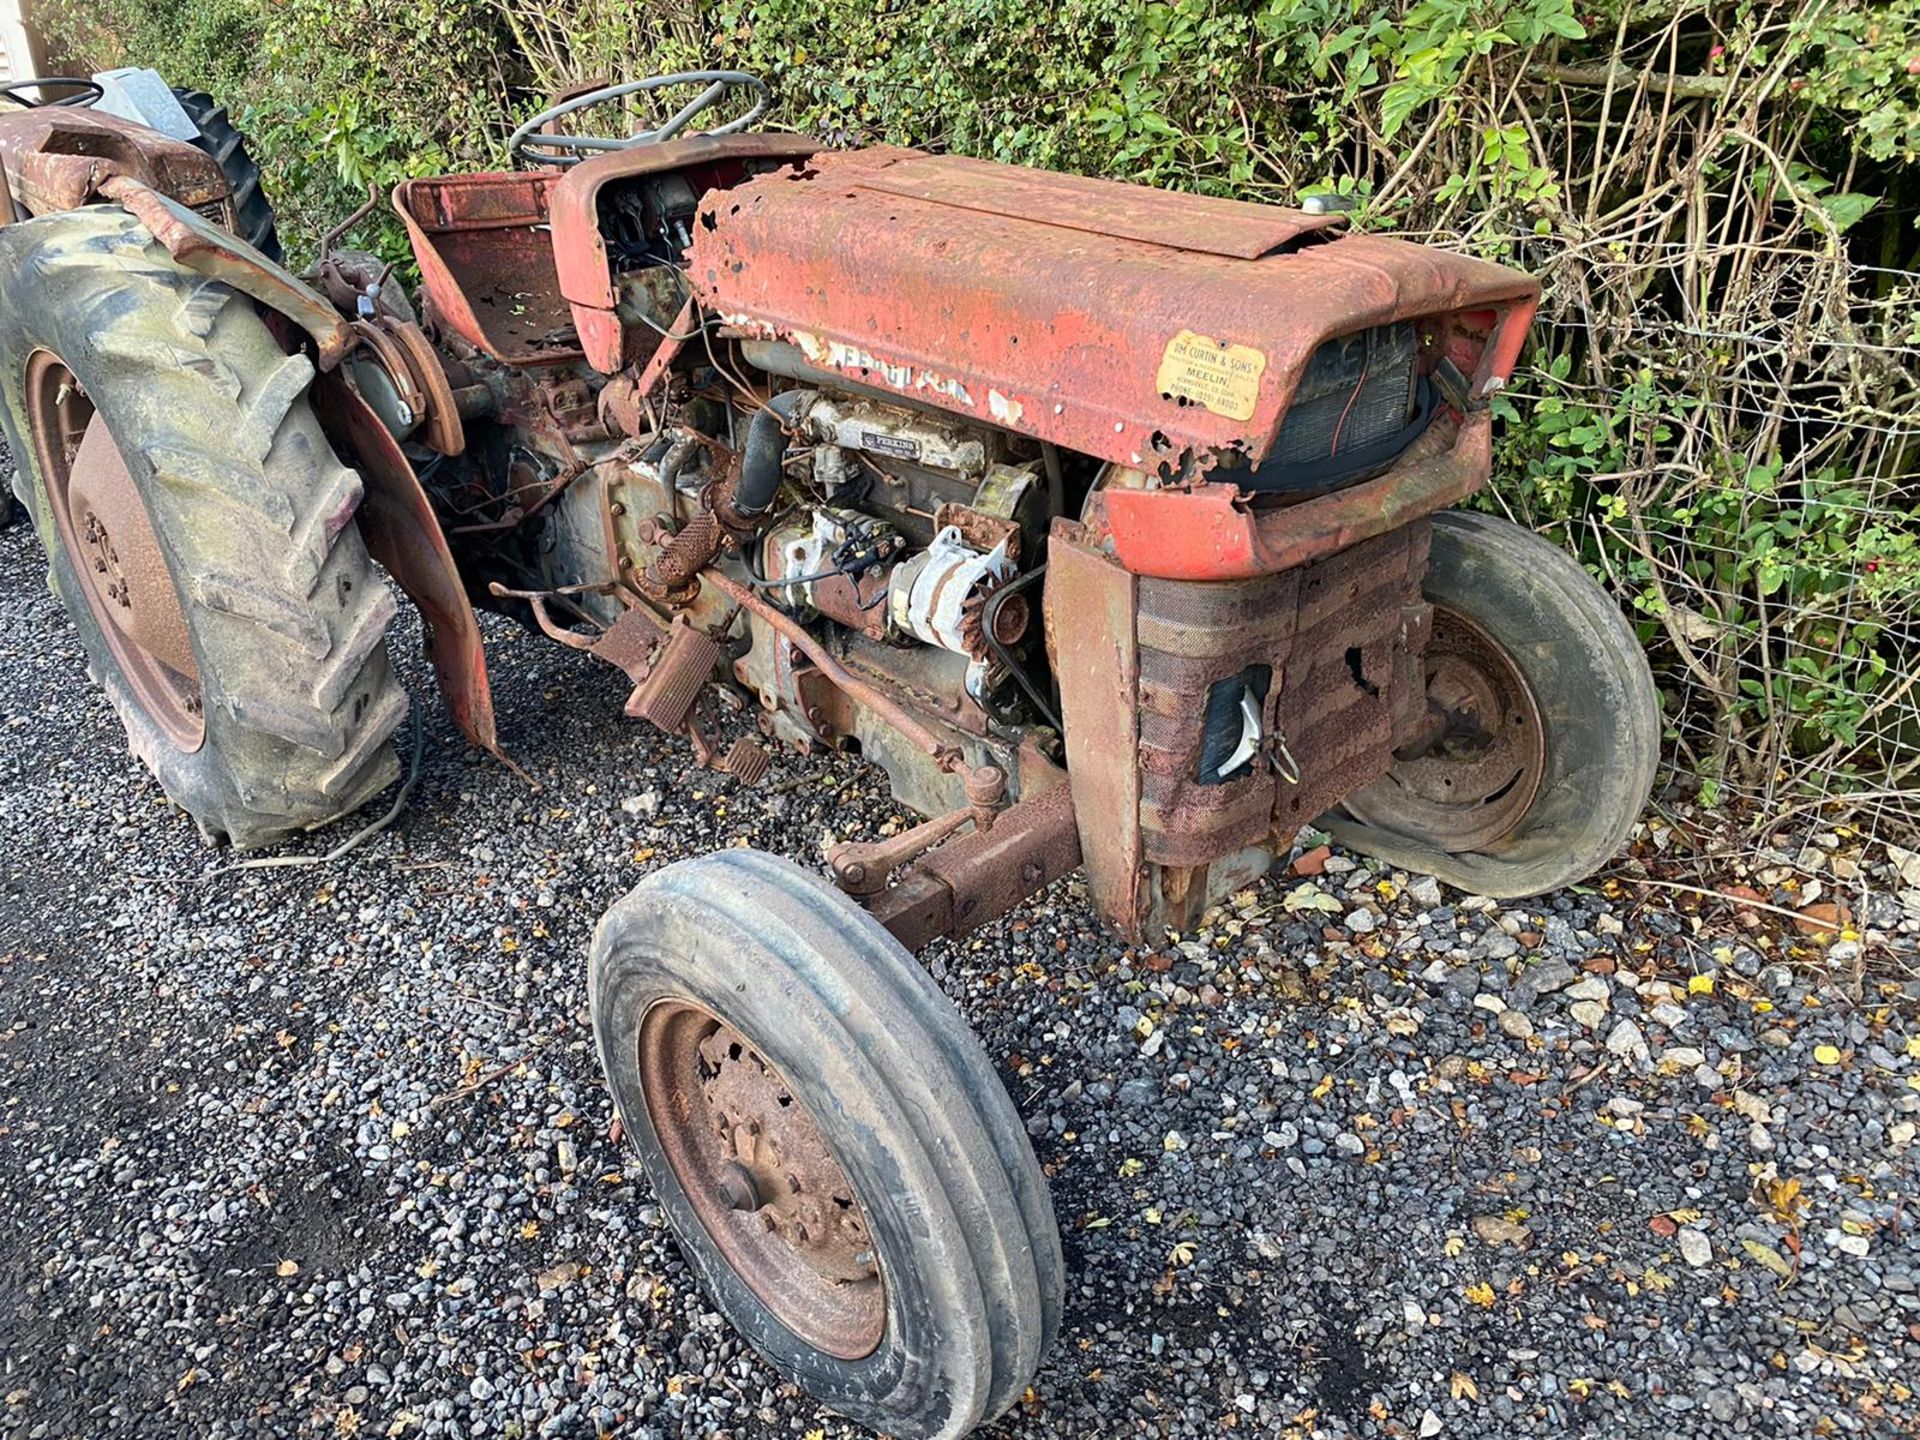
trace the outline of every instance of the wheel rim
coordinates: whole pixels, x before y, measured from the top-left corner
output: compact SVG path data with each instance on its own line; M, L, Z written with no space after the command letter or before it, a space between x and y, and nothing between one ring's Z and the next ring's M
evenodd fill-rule
M838 1360L858 1360L876 1350L885 1326L885 1294L874 1244L858 1198L808 1110L780 1074L748 1039L702 1007L682 1001L660 1001L648 1009L638 1030L638 1060L647 1110L666 1162L719 1255L778 1320L804 1342Z
M1357 819L1457 854L1487 847L1513 835L1535 800L1545 768L1545 732L1535 694L1506 648L1462 613L1435 605L1431 637L1425 651L1428 702L1437 723L1418 754L1402 753L1387 776L1347 799L1344 807Z
M60 541L87 605L136 703L177 747L197 751L205 737L202 689L185 616L144 500L113 438L71 370L55 354L42 350L31 356L24 379L28 428Z

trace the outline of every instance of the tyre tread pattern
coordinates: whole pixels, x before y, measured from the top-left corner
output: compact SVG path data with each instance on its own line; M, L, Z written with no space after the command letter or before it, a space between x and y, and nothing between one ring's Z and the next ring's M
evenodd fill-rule
M262 187L259 168L250 154L243 134L233 124L227 109L206 92L176 87L173 92L200 134L194 144L216 161L228 181L236 233L263 255L277 262L284 259L271 205Z
M0 233L40 276L59 275L52 313L27 322L26 349L45 344L77 366L82 345L89 393L117 397L102 408L124 455L147 457L152 477L145 496L187 609L206 700L207 742L193 755L165 743L119 685L108 685L136 750L207 833L248 849L333 820L364 803L399 774L389 739L407 712L407 699L391 673L385 641L398 609L352 522L362 483L329 448L307 397L314 369L305 356L285 356L246 296L180 268L129 214L106 205L33 220ZM36 517L50 550L60 545L50 516ZM0 341L12 352L22 337L12 319ZM8 402L17 414L19 374L7 374ZM77 617L87 609L78 593L60 595ZM44 492L29 486L34 508L45 509Z
M595 935L591 987L603 1062L610 1059L609 1005L623 967L641 964L698 972L711 961L697 954L659 959L658 937L678 928L709 936L751 936L754 951L777 959L744 961L771 990L786 996L780 1013L830 1015L838 1038L822 1050L851 1047L861 1054L884 1098L866 1091L859 1100L862 1113L902 1116L913 1145L940 1178L919 1213L948 1215L952 1238L966 1257L966 1305L942 1312L939 1321L949 1380L937 1389L960 1408L934 1416L893 1408L908 1401L871 1394L820 1398L893 1434L954 1437L1005 1412L1023 1393L1059 1326L1065 1265L1047 1187L1013 1103L965 1020L917 961L873 919L813 873L760 851L733 849L678 863L651 876L607 913ZM853 1103L845 1089L834 1090L840 1105Z

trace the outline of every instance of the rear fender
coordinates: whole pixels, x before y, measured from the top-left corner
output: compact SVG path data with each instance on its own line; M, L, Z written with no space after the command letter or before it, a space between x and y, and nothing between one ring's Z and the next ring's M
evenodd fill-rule
M316 364L322 372L332 372L355 342L350 325L322 295L221 227L149 185L124 174L106 180L97 187L101 195L120 204L136 216L179 264L208 278L218 280L281 315L311 338L316 348Z
M369 551L419 609L429 633L429 651L444 699L458 728L475 745L506 761L499 743L481 634L475 613L437 517L407 457L380 420L339 371L320 376L315 385L316 411L334 449L360 472L366 488L358 519Z
M193 207L224 211L229 199L228 184L217 162L190 144L166 136L135 122L68 106L44 106L0 113L0 169L6 172L14 198L31 215L71 210L92 201L108 179L122 175L143 182Z

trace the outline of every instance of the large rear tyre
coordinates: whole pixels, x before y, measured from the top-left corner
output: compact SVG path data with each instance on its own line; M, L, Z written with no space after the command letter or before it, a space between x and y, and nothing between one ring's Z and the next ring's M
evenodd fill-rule
M670 866L649 877L602 918L591 952L590 993L596 1043L617 1110L689 1261L723 1315L778 1369L833 1410L896 1437L954 1437L1002 1413L1023 1393L1058 1328L1063 1289L1060 1243L1044 1181L1011 1101L963 1019L908 952L859 906L791 863L756 851L730 850Z
M362 481L332 453L306 398L314 367L304 355L285 355L247 297L179 267L127 212L102 205L0 228L0 403L26 501L50 561L49 585L71 614L96 676L117 708L133 750L208 836L250 848L331 821L363 805L399 773L389 739L408 706L390 671L384 637L397 608L352 523Z
M260 169L250 154L245 136L233 125L226 108L205 92L176 87L172 91L199 133L193 143L218 163L229 185L235 232L267 258L281 262L284 253L276 231L274 212L262 186Z
M1433 637L1426 652L1429 702L1448 718L1445 730L1423 753L1403 755L1386 777L1351 796L1323 823L1342 844L1405 868L1429 873L1464 890L1497 898L1522 898L1578 882L1613 858L1648 800L1658 760L1661 723L1658 698L1643 648L1609 597L1563 549L1505 519L1475 512L1436 513L1425 596L1434 609Z

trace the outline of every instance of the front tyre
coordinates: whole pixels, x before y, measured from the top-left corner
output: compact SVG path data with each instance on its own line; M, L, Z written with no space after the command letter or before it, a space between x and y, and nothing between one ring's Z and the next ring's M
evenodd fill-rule
M257 847L338 818L365 803L399 774L389 739L408 706L390 671L385 640L396 602L373 569L353 520L362 481L333 455L306 398L314 367L304 355L285 355L247 297L179 266L131 215L99 205L0 228L0 402L25 498L50 561L49 583L75 623L93 671L119 712L133 750L208 836Z
M955 1437L1000 1414L1022 1394L1058 1329L1063 1283L1059 1240L1044 1181L1013 1106L963 1019L908 952L854 902L789 862L751 850L730 850L670 866L650 876L603 917L591 948L590 991L595 1039L617 1111L689 1261L720 1311L775 1367L836 1412L898 1437Z
M1430 711L1445 718L1444 730L1421 753L1401 755L1387 776L1351 796L1323 823L1340 842L1399 867L1429 873L1466 891L1504 899L1527 897L1584 880L1616 854L1649 797L1658 760L1661 723L1658 698L1643 648L1609 597L1565 550L1501 517L1450 510L1435 515L1425 597L1433 608L1433 634L1425 654Z

